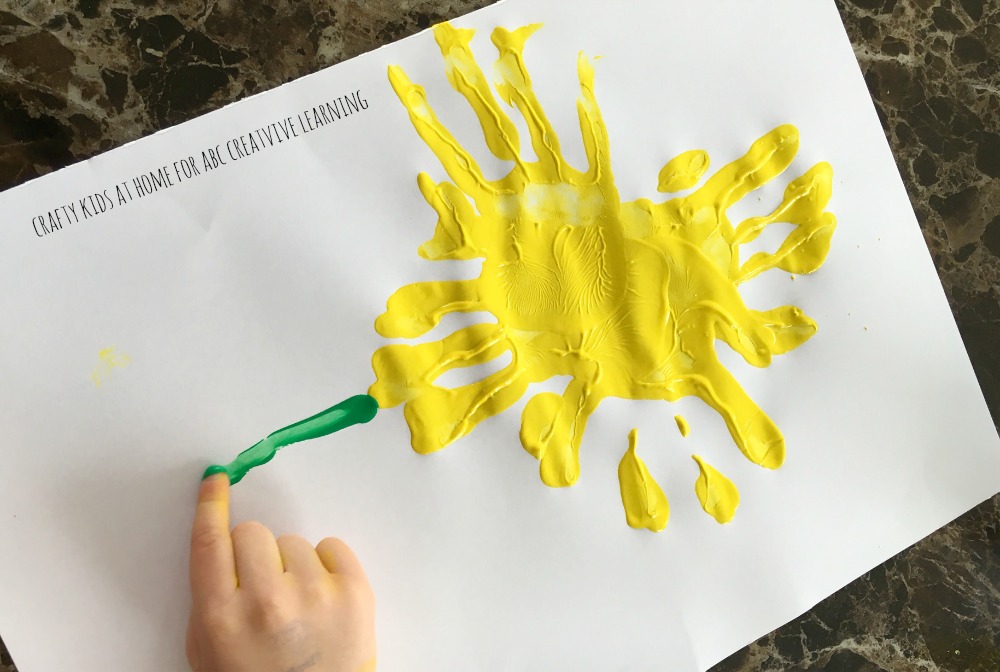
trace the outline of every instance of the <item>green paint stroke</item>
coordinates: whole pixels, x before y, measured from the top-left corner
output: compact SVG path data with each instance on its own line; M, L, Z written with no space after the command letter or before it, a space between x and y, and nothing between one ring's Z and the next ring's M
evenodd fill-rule
M345 400L334 406L315 415L278 430L240 454L228 465L211 465L204 472L203 479L217 473L227 473L231 485L238 483L250 469L265 464L274 457L278 449L299 442L324 436L356 424L366 423L374 418L378 410L378 402L370 395L356 395Z

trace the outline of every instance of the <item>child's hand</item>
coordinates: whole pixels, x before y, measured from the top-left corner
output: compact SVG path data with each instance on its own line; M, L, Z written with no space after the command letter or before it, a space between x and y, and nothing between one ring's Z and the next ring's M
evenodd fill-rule
M187 637L187 657L194 672L369 672L375 669L374 598L362 567L346 543L327 537L314 548L301 537L283 536L276 541L271 532L260 523L242 523L229 532L229 482L223 473L206 478L201 485L191 539L190 578L193 601Z

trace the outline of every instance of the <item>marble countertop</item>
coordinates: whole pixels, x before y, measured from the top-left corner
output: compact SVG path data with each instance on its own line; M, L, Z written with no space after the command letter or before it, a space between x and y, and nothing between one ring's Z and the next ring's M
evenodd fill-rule
M181 0L165 6L152 0L6 0L0 10L0 190L4 189L359 54L490 3L484 0ZM994 420L1000 419L1000 2L996 0L837 0L843 18ZM995 672L1000 669L1000 499L998 495L847 586L807 613L720 663L714 672L810 670L833 672ZM16 672L9 655L0 643L0 672Z

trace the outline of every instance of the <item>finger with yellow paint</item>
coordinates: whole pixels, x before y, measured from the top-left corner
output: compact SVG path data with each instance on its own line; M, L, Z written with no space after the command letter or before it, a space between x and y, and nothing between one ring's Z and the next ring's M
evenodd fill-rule
M331 672L374 672L376 654L373 592L358 559L344 542L329 537L314 546L299 536L285 535L276 538L269 529L258 522L244 522L230 530L229 509L229 481L222 473L205 477L200 486L191 535L189 570L192 602L186 641L186 655L193 670L219 672L269 672L296 669L321 669Z

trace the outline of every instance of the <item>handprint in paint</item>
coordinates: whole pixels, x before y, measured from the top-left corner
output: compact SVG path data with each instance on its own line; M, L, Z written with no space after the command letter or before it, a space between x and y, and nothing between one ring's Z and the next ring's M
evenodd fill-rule
M551 487L572 486L579 477L579 451L587 420L605 397L672 400L695 395L721 414L738 448L752 462L774 470L785 460L785 443L781 432L721 364L714 350L719 339L756 367L805 343L817 327L797 306L783 306L760 312L746 307L737 286L771 267L798 274L813 272L825 262L836 218L824 210L831 196L832 168L821 162L788 184L782 202L772 213L731 224L727 209L786 169L798 151L799 137L794 126L780 126L757 139L744 156L721 168L690 194L656 203L646 198L622 203L615 185L608 133L595 97L595 74L591 60L581 53L578 60L580 95L576 104L588 165L581 170L565 161L558 138L535 94L523 57L525 42L540 26L493 30L492 39L497 51L495 95L469 49L473 32L442 24L434 29L450 83L475 111L491 153L514 166L499 180L486 179L472 156L438 120L423 91L398 66L389 67L389 79L416 130L440 161L451 180L436 184L426 172L418 176L419 189L438 215L436 232L418 251L428 260L483 259L481 274L472 280L411 283L393 294L375 326L380 336L413 339L431 330L447 312L490 312L497 322L468 326L434 343L384 345L372 357L377 380L369 390L383 408L403 404L415 451L430 454L467 434L483 419L501 413L524 395L529 384L562 375L573 378L562 394L542 393L530 399L523 412L520 436L523 447L540 462L540 478ZM636 453L634 439L618 470L629 524L659 531L666 525L667 500ZM695 188L710 166L707 152L694 149L669 161L659 173L658 190L668 193ZM476 383L451 389L434 384L448 370L485 363L506 352L511 353L510 365ZM778 250L740 260L740 248L775 221L795 225ZM501 101L524 116L534 157L524 158L518 131Z

